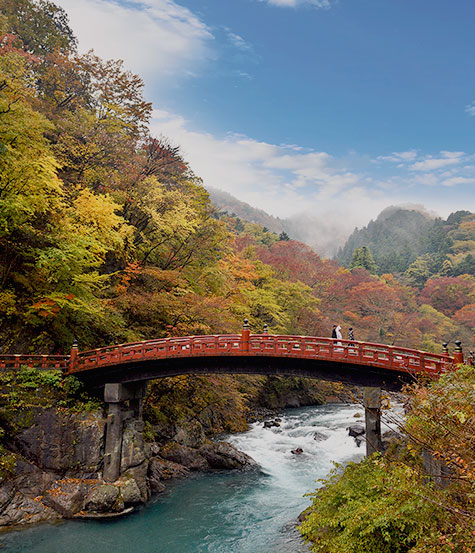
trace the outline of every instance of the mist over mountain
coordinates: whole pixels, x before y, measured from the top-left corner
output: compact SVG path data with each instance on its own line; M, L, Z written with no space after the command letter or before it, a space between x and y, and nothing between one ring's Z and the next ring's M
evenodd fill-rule
M282 220L267 213L263 210L259 209L239 200L227 192L207 186L207 190L209 193L211 201L220 212L227 212L229 215L238 217L250 222L262 225L271 231L279 234L283 231L287 231Z
M324 219L305 213L297 214L284 219L273 216L240 200L228 193L211 187L207 187L212 202L218 210L240 218L250 222L259 224L276 233L286 232L292 239L306 243L320 255L324 257L331 258L335 256L340 248L344 245L352 230L344 222L330 215Z
M304 212L282 220L239 200L230 194L220 190L209 188L211 200L218 210L250 222L259 224L276 233L285 232L290 238L307 244L322 257L336 258L341 265L350 267L355 250L364 246L369 249L376 264L378 274L389 273L404 273L408 271L408 281L421 284L431 275L443 275L474 274L475 252L475 215L469 211L457 211L444 220L421 205L409 204L387 207L365 227L348 229L350 222L333 216L329 213L323 219Z

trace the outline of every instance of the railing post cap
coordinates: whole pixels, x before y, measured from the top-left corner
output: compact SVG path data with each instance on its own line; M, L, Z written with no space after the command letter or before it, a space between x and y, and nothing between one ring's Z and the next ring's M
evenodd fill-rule
M461 350L462 342L459 340L457 340L454 342L458 350Z
M78 343L77 339L74 339L72 344L72 348L78 348Z
M247 318L245 318L244 321L243 328L245 329L249 328L249 322Z

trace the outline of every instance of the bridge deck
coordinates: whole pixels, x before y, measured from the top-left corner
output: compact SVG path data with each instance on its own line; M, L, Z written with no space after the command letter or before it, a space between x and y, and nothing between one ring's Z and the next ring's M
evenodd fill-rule
M200 357L242 357L293 358L336 362L385 369L414 374L422 373L435 378L453 367L454 359L446 354L440 355L401 347L372 343L316 337L260 334L260 335L231 334L233 335L212 335L165 338L105 347L79 353L74 347L71 356L0 355L0 369L18 369L23 365L45 369L61 369L70 374L75 374L107 367L128 365L131 369L135 363L157 360Z
M79 353L69 368L69 374L108 366L163 359L215 356L254 356L326 360L395 370L399 372L422 373L436 377L452 367L453 359L447 356L429 353L416 350L379 344L315 337L276 335L251 335L247 341L239 334L233 335L212 335L177 338L167 338L96 349Z

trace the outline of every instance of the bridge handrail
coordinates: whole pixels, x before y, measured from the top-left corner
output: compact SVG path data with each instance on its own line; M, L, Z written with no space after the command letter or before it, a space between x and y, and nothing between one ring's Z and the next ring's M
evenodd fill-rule
M23 366L45 370L55 369L62 370L68 367L70 356L68 355L46 355L14 354L0 354L0 370L4 370L19 369Z
M147 360L180 357L199 357L213 355L265 355L269 356L314 358L344 361L411 372L425 371L429 374L439 374L452 365L453 359L446 354L438 354L397 346L332 338L286 335L252 334L246 340L240 333L226 335L203 335L161 338L137 342L127 343L80 352L69 368L69 372L77 372L99 367Z
M259 356L316 359L345 362L347 363L385 368L408 372L424 372L430 375L439 375L453 365L455 359L446 354L437 354L409 348L375 343L315 336L276 335L264 334L197 335L193 336L160 338L108 346L80 352L76 350L71 356L57 355L0 354L0 369L18 369L23 365L45 369L61 369L73 373L107 366L180 357L229 356Z

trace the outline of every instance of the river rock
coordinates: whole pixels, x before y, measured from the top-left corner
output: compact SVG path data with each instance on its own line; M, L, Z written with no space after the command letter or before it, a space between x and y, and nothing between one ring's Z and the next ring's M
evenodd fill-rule
M159 480L167 480L171 479L184 477L189 475L189 470L185 467L177 463L163 459L159 458L152 458L149 465L149 478L155 478Z
M195 420L189 422L185 425L177 428L177 432L173 438L173 440L180 444L188 447L197 448L204 444L206 441L206 437L201 423Z
M314 440L319 442L322 441L326 440L328 437L327 435L318 431L315 431L313 437Z
M124 503L121 497L119 499L119 488L111 484L103 484L94 487L87 496L84 502L84 510L89 511L102 513L111 512L119 512L124 509Z
M0 510L0 527L5 526L10 526L26 524L34 524L39 522L56 520L61 517L55 510L45 505L41 501L41 497L33 498L25 497L22 493L15 491L12 496L8 497L8 501L3 506ZM2 502L6 499L4 496Z
M354 425L350 425L347 429L349 433L349 436L354 437L360 436L364 434L365 434L365 428L361 425L356 424Z
M227 470L236 469L245 469L254 468L258 465L251 457L235 448L233 445L227 442L217 442L202 446L199 450L208 463L210 468L215 469L223 469Z
M142 496L141 492L137 483L134 478L130 478L119 484L120 494L124 503L125 507L139 504L144 502Z
M87 486L84 481L80 480L69 479L55 482L45 493L41 503L52 508L63 517L67 518L71 518L82 509L84 498L88 490Z
M161 448L160 453L161 457L170 461L172 461L181 465L192 471L206 471L209 467L208 463L204 457L200 454L199 450L195 449L172 442Z
M140 491L141 497L143 502L145 502L149 499L151 494L148 480L147 476L148 468L148 461L146 461L141 464L135 467L130 467L123 476L126 478L135 480L136 483Z
M276 420L272 420L274 421L265 421L263 427L264 425L264 428L280 427L280 422Z
M148 467L148 480L151 491L154 494L165 492L166 487L163 481L171 479L183 477L189 475L189 470L182 466L176 463L162 459L156 458L152 458Z

